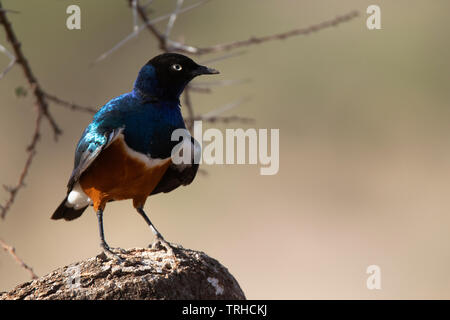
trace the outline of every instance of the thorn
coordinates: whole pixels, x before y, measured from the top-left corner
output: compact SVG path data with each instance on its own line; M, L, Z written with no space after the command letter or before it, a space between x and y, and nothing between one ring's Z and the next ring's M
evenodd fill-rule
M206 60L201 61L200 64L202 64L206 65L211 64L224 60L238 56L242 55L246 53L246 51L242 50L243 51L239 51L230 53L217 57Z
M0 79L1 79L12 69L15 64L17 60L15 56L11 53L3 46L0 43L0 52L2 52L9 57L10 61L10 62L6 68L0 73Z
M250 100L250 98L249 97L245 97L232 102L227 104L221 107L215 109L202 115L201 118L205 120L207 120L216 117L221 114L227 111L237 107Z
M204 87L217 86L227 86L251 82L251 79L247 78L248 79L228 80L211 81L205 82L195 82L195 81L191 84L191 88L204 89L208 89Z
M184 0L177 0L176 6L174 11L173 12L170 16L169 20L167 24L165 35L165 39L167 40L174 25L177 18L177 16L184 2Z
M8 9L0 8L0 11L7 13L10 13L19 14L20 12L16 10Z

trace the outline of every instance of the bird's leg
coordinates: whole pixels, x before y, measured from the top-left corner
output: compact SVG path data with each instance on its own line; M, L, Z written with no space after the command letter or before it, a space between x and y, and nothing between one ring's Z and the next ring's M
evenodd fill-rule
M104 237L103 220L103 209L98 209L96 213L97 215L99 229L100 241L100 245L102 248L106 256L112 258L122 261L122 258L118 255L112 251L108 244L106 242Z
M144 219L149 226L156 237L156 240L160 242L162 246L166 248L168 254L174 255L173 249L171 245L165 240L161 234L155 227L150 220L144 211L142 207L137 207L139 208L136 208L138 212Z

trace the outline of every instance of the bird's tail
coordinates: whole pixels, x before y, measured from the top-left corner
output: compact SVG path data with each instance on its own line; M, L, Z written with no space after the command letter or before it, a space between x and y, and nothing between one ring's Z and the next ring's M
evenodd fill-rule
M82 214L88 206L83 207L78 209L76 209L67 202L67 195L65 198L58 207L55 211L51 217L51 219L57 220L59 219L63 219L69 221L73 220L81 216Z

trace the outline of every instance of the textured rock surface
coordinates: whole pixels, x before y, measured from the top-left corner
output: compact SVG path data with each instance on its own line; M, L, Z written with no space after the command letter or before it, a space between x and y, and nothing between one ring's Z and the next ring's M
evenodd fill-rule
M160 248L136 248L124 251L120 254L124 259L123 263L106 258L104 254L60 268L36 280L25 283L16 287L12 291L0 294L0 300L9 299L245 299L244 293L237 282L224 266L204 253L178 247L174 251L174 255L168 254L164 249Z

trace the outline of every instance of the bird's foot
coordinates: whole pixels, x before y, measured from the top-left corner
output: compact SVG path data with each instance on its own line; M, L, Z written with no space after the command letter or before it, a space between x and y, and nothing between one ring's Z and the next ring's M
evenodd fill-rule
M158 250L164 250L170 255L175 256L174 251L174 247L161 236L156 236L156 238L151 247Z
M113 260L117 260L117 262L121 263L125 260L117 253L113 251L118 251L118 252L123 254L127 252L126 251L120 248L110 248L106 243L102 243L101 246L106 257Z

